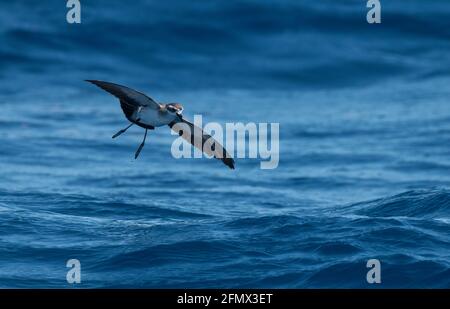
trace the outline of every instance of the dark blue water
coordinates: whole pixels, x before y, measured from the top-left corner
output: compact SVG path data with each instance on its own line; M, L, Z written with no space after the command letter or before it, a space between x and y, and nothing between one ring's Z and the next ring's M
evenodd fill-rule
M82 282L78 287L180 287L375 288L450 288L450 3L446 0L382 1L382 25L367 25L365 1L253 1L82 1L82 25L67 25L65 1L1 1L0 12L0 287L73 287L66 282L66 261L73 258L81 261ZM234 172L214 160L174 160L169 151L173 137L167 127L152 131L139 161L132 158L144 131L135 127L115 141L110 137L127 123L116 100L82 80L99 79L125 84L146 92L160 102L183 102L186 118L202 113L204 121L231 122L280 122L280 165L275 170L260 170L259 160L237 159ZM366 283L366 261L375 258L381 261L382 284L373 286Z

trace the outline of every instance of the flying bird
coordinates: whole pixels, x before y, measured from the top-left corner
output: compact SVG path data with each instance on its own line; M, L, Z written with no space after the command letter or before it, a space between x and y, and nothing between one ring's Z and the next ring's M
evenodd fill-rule
M111 138L116 138L127 131L131 126L136 125L145 129L144 137L135 154L135 159L137 159L143 148L147 137L148 130L153 130L157 127L168 126L175 132L191 144L207 154L220 160L231 169L234 169L234 161L223 146L197 126L182 117L183 107L180 103L158 103L148 96L142 93L125 86L103 81L93 80L85 80L110 93L119 99L121 107L127 119L132 123L115 133ZM182 129L188 127L187 133Z

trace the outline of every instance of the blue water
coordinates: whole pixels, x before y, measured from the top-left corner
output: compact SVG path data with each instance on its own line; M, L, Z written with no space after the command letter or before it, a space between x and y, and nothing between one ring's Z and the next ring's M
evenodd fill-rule
M82 25L67 25L65 1L1 1L0 12L0 287L74 287L66 282L66 261L73 258L81 261L82 283L75 287L198 288L202 287L255 288L450 288L450 3L446 0L382 1L382 25L367 25L365 1L250 0L246 1L82 1ZM110 136L127 124L117 100L82 80L99 79L125 84L143 91L162 102L182 102L187 119L202 113L205 122L280 122L280 164L276 170L260 170L259 160L237 159L234 172L215 160L174 160L169 151L174 138L165 127L152 132L138 161L133 156L144 132L136 126L115 141ZM367 260L380 259L382 284L372 286L366 282Z

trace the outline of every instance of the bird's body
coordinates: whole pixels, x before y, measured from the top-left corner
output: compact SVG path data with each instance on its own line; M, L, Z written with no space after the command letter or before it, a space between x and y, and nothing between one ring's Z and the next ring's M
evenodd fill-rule
M144 139L135 154L135 158L138 157L145 143L147 135L147 130L153 130L157 127L161 127L167 125L173 130L193 145L209 155L221 160L226 165L234 170L234 161L222 146L209 135L204 133L202 129L196 126L182 117L183 107L177 103L162 104L156 102L152 99L144 94L130 88L116 84L108 82L93 80L86 80L92 83L115 96L119 99L121 107L126 117L132 123L127 127L118 132L112 137L115 138L122 134L134 124L135 124L145 129ZM194 138L194 136L201 135L199 139ZM189 135L185 134L185 130L189 131ZM203 147L206 145L210 147Z
M159 110L149 109L151 108L144 107L140 113L139 117L137 111L134 116L135 118L140 117L140 122L144 124L145 125L150 125L154 127L159 127L164 126L169 124L177 119L177 116L172 114L167 111L164 107Z

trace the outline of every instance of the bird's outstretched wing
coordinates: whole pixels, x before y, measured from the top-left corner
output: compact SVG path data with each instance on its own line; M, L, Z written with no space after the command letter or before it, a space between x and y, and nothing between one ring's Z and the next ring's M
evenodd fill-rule
M204 152L210 156L214 156L215 158L220 160L231 169L234 169L234 160L223 147L220 143L219 143L212 137L204 132L200 127L196 126L192 123L180 117L179 119L169 124L170 128L184 139L200 150Z
M97 86L115 96L122 102L126 104L135 108L138 108L139 106L143 106L151 108L157 110L161 108L160 104L159 104L152 99L146 95L142 93L132 89L125 86L120 85L108 82L101 81L95 80L85 80L88 82L92 83Z

